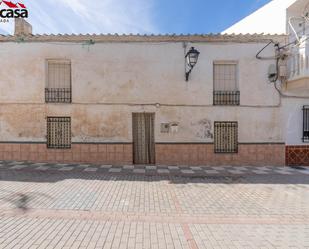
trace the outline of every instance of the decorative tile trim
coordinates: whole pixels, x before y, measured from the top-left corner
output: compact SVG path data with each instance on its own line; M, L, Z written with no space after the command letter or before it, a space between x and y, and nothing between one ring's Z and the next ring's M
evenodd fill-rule
M133 159L132 156L132 144L72 144L71 149L48 149L45 143L0 143L0 160L17 160L39 162L66 163L90 163L113 164L132 164Z
M214 144L156 144L156 161L158 164L177 165L204 165L223 166L221 165L242 166L252 165L261 166L269 165L276 166L281 166L285 165L285 144L239 144L239 148L238 153L230 154L218 154L214 153Z
M156 143L156 162L160 165L199 165L220 166L224 165L237 166L245 166L250 165L255 166L264 166L266 165L281 166L285 165L285 157L286 149L284 144L239 144L239 152L236 154L214 154L214 144L188 144L184 143L180 144L162 144ZM0 160L15 160L39 162L66 163L92 163L122 165L131 165L133 162L133 148L132 143L114 143L109 144L93 143L87 144L73 143L71 149L47 149L46 143L0 143Z

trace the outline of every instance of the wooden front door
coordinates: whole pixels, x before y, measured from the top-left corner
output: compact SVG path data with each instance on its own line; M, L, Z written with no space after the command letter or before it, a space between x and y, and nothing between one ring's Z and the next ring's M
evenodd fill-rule
M154 129L154 113L134 113L132 118L133 122L132 126L133 128L133 152L134 164L155 164L155 152Z

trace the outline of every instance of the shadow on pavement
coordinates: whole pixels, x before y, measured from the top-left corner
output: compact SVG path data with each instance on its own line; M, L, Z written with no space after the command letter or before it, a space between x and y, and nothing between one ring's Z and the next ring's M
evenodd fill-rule
M53 199L48 195L37 192L32 191L30 192L17 192L5 190L0 190L0 203L8 203L12 206L19 211L23 212L21 213L26 213L30 207L30 205L37 204L38 200L42 201L42 199Z

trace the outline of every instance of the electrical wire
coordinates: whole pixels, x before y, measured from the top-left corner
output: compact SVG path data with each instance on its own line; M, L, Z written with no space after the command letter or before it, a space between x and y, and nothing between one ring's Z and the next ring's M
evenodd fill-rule
M261 52L265 50L270 44L274 44L277 50L277 52L291 44L288 44L282 47L280 47L278 43L274 43L272 39L268 44L263 47L256 55L256 58L260 60L265 60L276 59L276 78L272 81L276 90L279 94L280 98L279 103L279 107L281 104L281 97L288 98L309 99L309 96L303 96L289 95L282 93L282 91L278 88L277 84L279 77L279 61L281 57L279 52L278 55L279 56L271 57L262 57L260 56ZM304 40L304 41L309 39L309 37Z
M273 45L278 47L278 43L276 43L272 40L270 40L270 42L266 45L256 54L256 58L260 60L270 60L278 58L276 57L278 56L263 57L259 55L271 44L275 44Z

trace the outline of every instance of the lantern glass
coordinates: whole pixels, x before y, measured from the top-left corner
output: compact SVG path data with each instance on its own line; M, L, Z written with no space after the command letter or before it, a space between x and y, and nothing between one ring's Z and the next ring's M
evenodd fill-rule
M200 53L201 52L197 51L193 46L188 52L186 56L187 60L187 64L192 68L195 66L198 60L198 58Z

